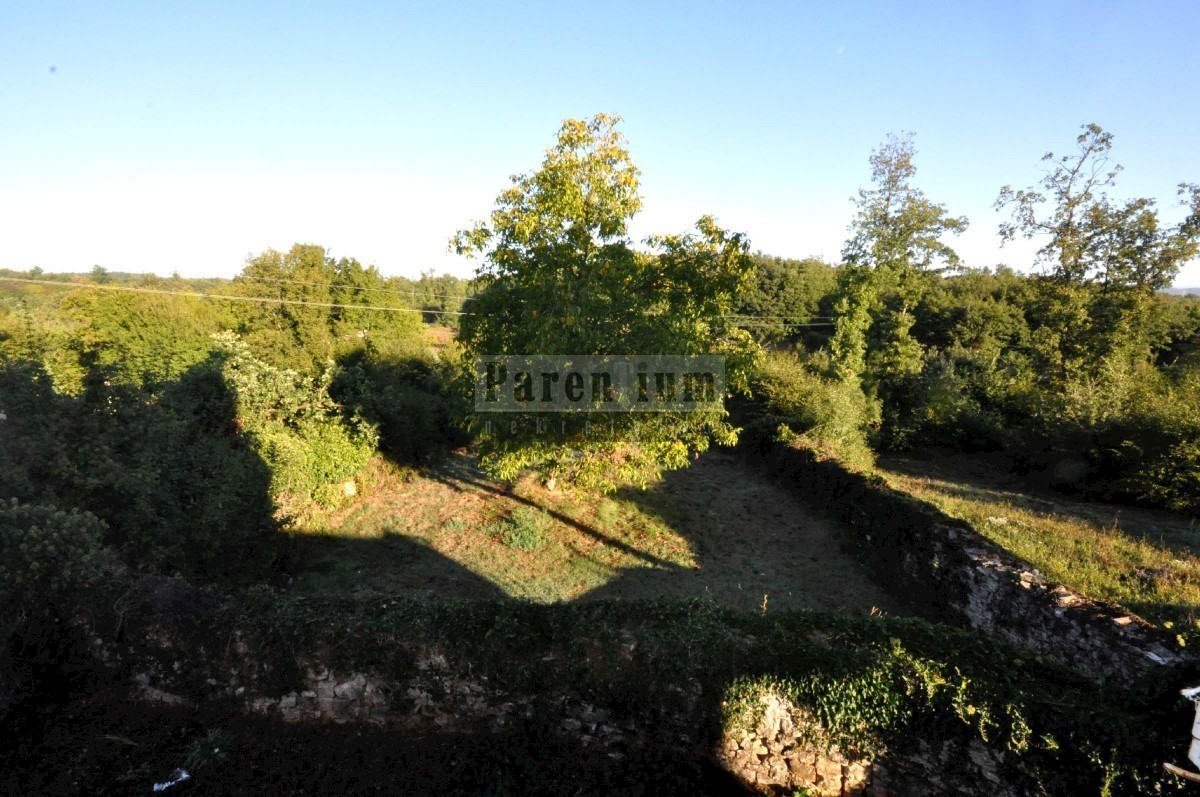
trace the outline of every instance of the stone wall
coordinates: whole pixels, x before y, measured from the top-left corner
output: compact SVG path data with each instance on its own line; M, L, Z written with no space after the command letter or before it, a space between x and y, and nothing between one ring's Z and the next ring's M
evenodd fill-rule
M746 433L740 450L800 494L811 504L852 529L857 547L878 578L918 614L932 620L969 627L1057 660L1100 681L1128 684L1161 669L1195 660L1177 647L1169 637L1137 617L1112 606L1087 599L1064 586L1047 580L1033 567L982 537L970 526L887 486L879 479L848 471L833 460L819 460L812 452L777 443L766 434Z
M726 729L719 755L725 767L755 789L793 794L797 790L822 797L890 797L913 794L985 794L994 797L1023 794L1028 777L1013 756L989 748L976 740L963 745L950 742L922 743L917 751L903 756L879 756L888 762L853 756L832 744L809 714L781 696L768 693L761 697L757 721L745 727Z
M549 720L551 731L569 736L580 749L621 762L645 745L697 760L709 758L754 793L804 793L826 797L900 797L904 795L956 794L965 797L1002 797L1027 793L1020 785L1027 781L1012 756L990 749L979 741L922 743L914 753L880 755L888 764L849 754L830 741L817 721L785 698L771 694L763 695L759 712L751 726L726 728L715 753L702 733L697 733L693 712L686 712L665 723L659 717L651 726L565 694L535 698L543 718ZM309 673L306 688L275 697L260 695L241 687L219 696L235 699L250 711L294 722L365 722L440 732L498 731L509 723L532 716L535 699L516 697L447 670L445 658L436 654L425 659L424 673L401 685L365 673L339 674L327 670ZM133 696L143 701L175 706L192 704L192 699L150 686L152 677L141 673ZM1013 780L1000 775L1006 769L1021 775Z
M618 633L619 650L603 661L595 644L569 636L552 647L528 645L522 651L534 661L553 660L544 676L523 683L492 672L444 644L415 633L377 636L346 623L348 615L334 611L303 614L303 623L333 631L334 644L298 645L280 630L279 618L264 611L243 612L240 604L223 604L170 578L145 577L116 600L98 604L121 607L118 620L110 625L85 617L94 654L139 701L168 705L216 707L220 711L246 711L294 722L368 723L434 733L493 733L509 728L536 728L538 737L558 737L573 751L615 761L644 761L649 750L658 758L718 767L761 793L788 793L801 788L822 795L1026 794L1014 784L1028 784L1012 756L986 746L961 724L934 743L899 737L867 757L843 750L809 713L770 691L747 722L730 722L720 689L705 685L677 657L653 653L654 638L623 627ZM751 638L734 633L727 648L705 647L696 660L726 666L730 650L747 646L737 671L754 670L767 660ZM646 683L649 669L667 679L644 696L631 699L635 684ZM614 685L610 691L590 689L578 676L584 669ZM339 648L351 637L366 638L364 654L339 655ZM494 608L498 619L521 609ZM573 608L542 607L539 611L560 614ZM680 627L667 618L661 631Z

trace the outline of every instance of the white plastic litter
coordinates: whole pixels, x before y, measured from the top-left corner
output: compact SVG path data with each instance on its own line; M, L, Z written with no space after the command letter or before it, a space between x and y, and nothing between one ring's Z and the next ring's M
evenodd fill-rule
M169 780L162 783L155 783L152 790L156 793L164 791L189 779L191 775L185 770L181 769L177 769L172 772Z
M1200 686L1182 689L1181 695L1195 704L1196 712L1192 729L1192 737L1188 752L1188 760L1195 769L1190 770L1178 765L1168 762L1164 762L1164 767L1167 771L1194 783L1200 783L1200 759Z
M1192 734L1192 740L1189 748L1188 757L1194 766L1200 769L1200 687L1194 687L1181 690L1181 694L1187 699L1192 700L1196 705L1196 715L1193 723Z

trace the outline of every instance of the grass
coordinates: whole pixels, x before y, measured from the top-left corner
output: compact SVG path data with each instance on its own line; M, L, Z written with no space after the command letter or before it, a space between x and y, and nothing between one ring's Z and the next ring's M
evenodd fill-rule
M542 510L522 506L515 509L507 521L501 532L502 542L506 545L521 551L530 552L536 551L544 546L552 523L551 518Z
M454 456L440 467L418 474L375 461L353 505L318 518L306 518L294 536L294 587L310 595L361 590L396 591L472 599L514 598L542 603L601 598L700 598L759 612L765 600L770 609L809 608L865 614L876 608L889 611L896 603L869 579L863 566L842 550L840 531L815 516L785 489L729 453L714 452L647 491L629 490L609 497L561 488L552 492L531 477L510 485L490 481L465 454Z
M880 461L880 471L891 485L935 506L951 516L968 522L984 536L1034 566L1048 578L1065 584L1091 598L1115 604L1179 635L1182 645L1192 638L1200 644L1200 526L1195 519L1168 513L1071 500L1049 494L1039 494L996 480L995 472L987 473L980 462L959 458L920 461L896 459Z

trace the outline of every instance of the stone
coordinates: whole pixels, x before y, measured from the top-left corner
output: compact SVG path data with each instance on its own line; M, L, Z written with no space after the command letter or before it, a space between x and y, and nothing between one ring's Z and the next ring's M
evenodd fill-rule
M333 694L337 697L350 700L356 699L362 695L366 685L366 679L363 675L358 675L338 685L333 690Z
M864 792L869 782L869 767L862 762L853 762L845 766L844 773L844 778L843 791L847 794L859 795Z
M815 761L816 757L812 750L807 750L788 761L788 768L794 779L801 781L807 785L814 785L818 777Z
M824 790L837 793L841 790L843 772L841 763L832 760L826 757L818 757L816 761L816 772L817 776L816 783Z

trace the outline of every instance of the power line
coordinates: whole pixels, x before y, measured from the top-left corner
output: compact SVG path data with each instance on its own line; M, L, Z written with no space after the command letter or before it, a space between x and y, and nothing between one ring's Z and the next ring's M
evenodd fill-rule
M353 290L362 292L417 296L424 297L467 300L473 296L430 293L422 291L410 291L394 289L368 288L346 284L324 283L281 278L256 277L244 275L237 275L233 280L241 279L262 282L279 283Z
M279 298L215 294L191 291L178 291L131 286L110 285L93 283L0 276L0 282L10 282L148 294L153 294L205 299L215 299L273 305L278 304L338 309L417 313L435 312L445 315L466 316L479 314L462 311L438 310L434 311L417 308L405 308L386 306L358 305ZM781 328L791 328L835 326L834 321L789 322L777 320L785 317L755 316L730 316L722 316L732 326ZM831 318L815 316L811 318Z
M758 323L736 322L731 322L732 326L756 328L774 328L827 327L836 326L836 323L832 322L800 323L781 323L764 322Z
M0 281L118 291L148 294L156 294L208 299L217 299L264 304L282 304L341 309L416 313L436 312L440 314L464 316L474 314L467 312L443 310L432 311L416 308L402 308L385 306L353 305L290 299L215 294L187 291L176 291L127 286L121 286L90 283L8 277L0 276Z
M741 320L758 321L758 320L773 321L785 321L789 323L795 323L787 320L790 319L803 317L811 320L824 321L835 321L839 316L825 316L798 314L787 316L763 316L732 314L728 314L722 317Z

